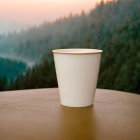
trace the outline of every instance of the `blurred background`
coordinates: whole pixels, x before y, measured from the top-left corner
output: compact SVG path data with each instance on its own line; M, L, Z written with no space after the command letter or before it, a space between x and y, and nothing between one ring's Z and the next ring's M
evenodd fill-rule
M57 87L57 83L52 51L53 49L62 48L93 48L102 49L103 51L99 76L98 83L98 88L118 90L140 94L140 0L66 0L27 0L29 1L21 0L1 0L0 3L0 91L25 89Z

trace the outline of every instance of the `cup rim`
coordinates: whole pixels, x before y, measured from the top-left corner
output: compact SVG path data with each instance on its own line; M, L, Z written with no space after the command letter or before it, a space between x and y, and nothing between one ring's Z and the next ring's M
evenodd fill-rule
M67 49L58 49L52 50L53 53L60 54L94 54L101 53L104 51L99 49L94 49L80 48L71 48Z

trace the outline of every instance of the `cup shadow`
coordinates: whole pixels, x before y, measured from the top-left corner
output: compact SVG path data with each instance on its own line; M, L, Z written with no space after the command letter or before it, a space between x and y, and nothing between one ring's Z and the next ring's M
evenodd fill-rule
M94 108L93 106L82 108L73 108L62 106L60 106L60 124L60 128L59 130L61 135L61 139L68 140L73 140L77 139L82 140L92 140L96 139L96 125L94 112Z

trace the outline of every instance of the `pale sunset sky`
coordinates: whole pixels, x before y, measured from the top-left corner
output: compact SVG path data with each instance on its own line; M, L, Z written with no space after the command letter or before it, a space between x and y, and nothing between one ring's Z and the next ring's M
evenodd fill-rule
M98 3L102 0L0 0L0 33L17 30L18 31L21 29L25 29L31 26L36 25L43 23L43 21L47 21L51 22L55 20L57 18L69 15L71 13L76 14L80 14L83 9L86 12L88 12L95 7L96 3Z

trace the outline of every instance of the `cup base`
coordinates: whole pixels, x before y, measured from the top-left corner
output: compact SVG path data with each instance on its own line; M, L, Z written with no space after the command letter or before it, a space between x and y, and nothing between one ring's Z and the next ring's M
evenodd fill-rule
M61 105L65 107L76 108L84 108L93 106L93 104L88 105L84 106L75 106L69 105L65 105L61 103Z

